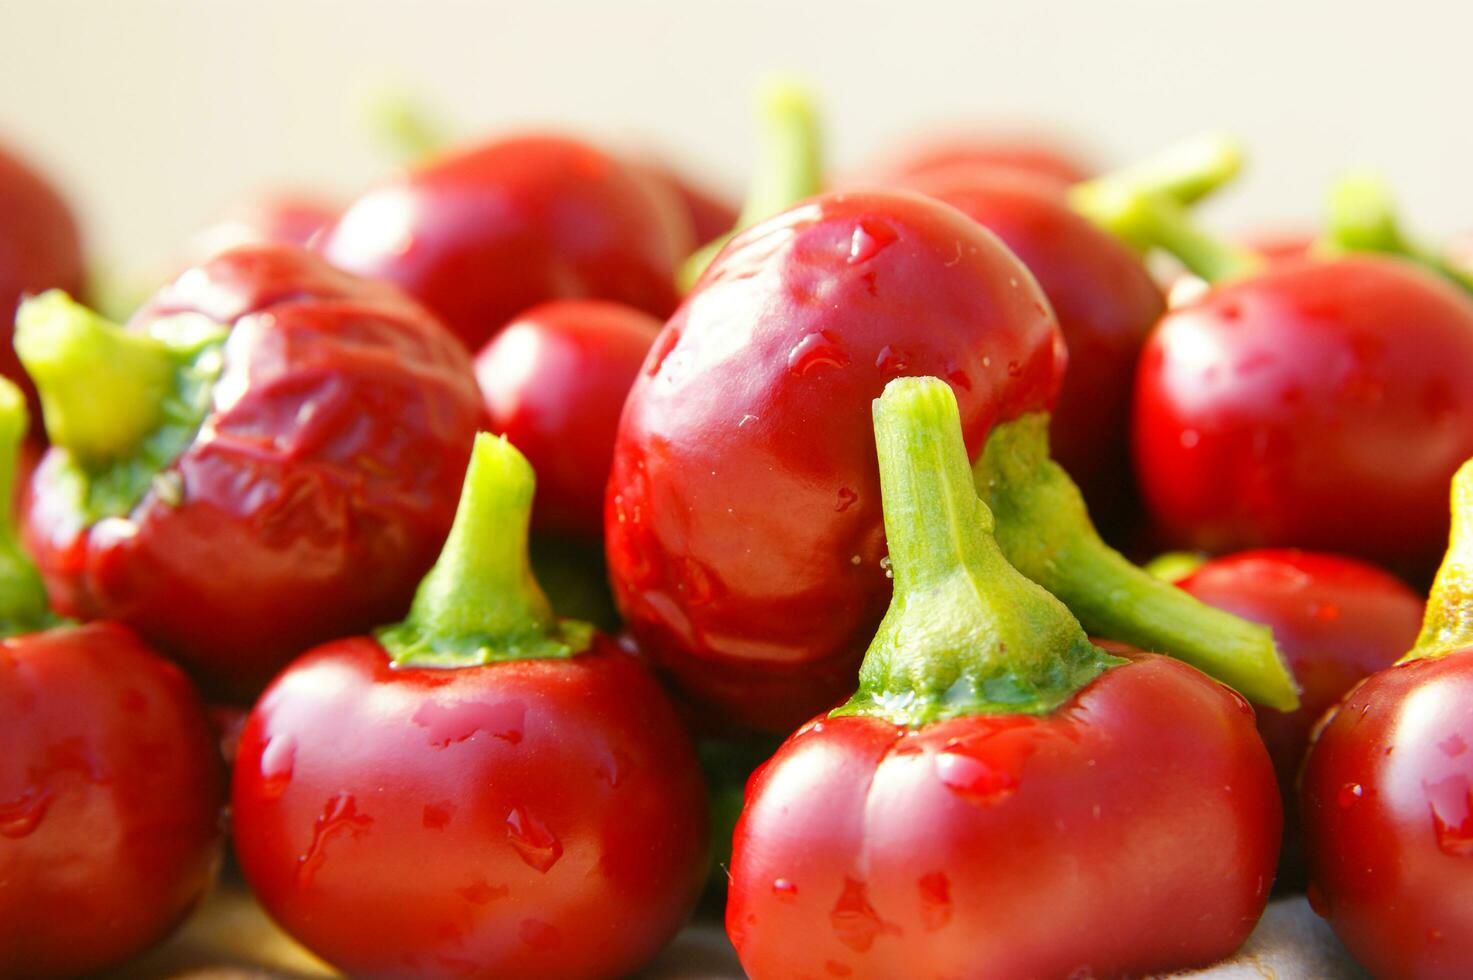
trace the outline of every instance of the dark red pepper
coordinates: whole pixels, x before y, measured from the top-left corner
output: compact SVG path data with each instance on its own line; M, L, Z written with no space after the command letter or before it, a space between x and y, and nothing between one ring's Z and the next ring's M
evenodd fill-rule
M955 398L939 380L905 380L890 383L873 413L896 593L861 667L858 692L843 707L802 727L753 778L736 832L726 922L746 973L755 980L801 976L880 978L1121 976L1151 974L1210 963L1233 952L1250 933L1268 899L1282 820L1273 772L1245 700L1192 668L1165 657L1095 647L1061 602L1011 568L991 535L992 515L975 494Z
M0 721L0 977L18 980L89 975L127 960L167 935L208 891L218 864L224 772L202 707L182 671L153 652L132 632L116 623L63 624L48 611L39 576L19 548L7 514L0 522ZM0 379L0 500L8 495L25 416L22 393Z
M405 623L319 647L291 665L262 697L245 726L232 790L237 852L243 872L272 917L306 946L352 976L419 978L484 976L565 979L627 977L655 955L678 929L699 895L705 869L706 803L697 757L670 704L640 664L589 625L556 618L527 566L527 536L533 489L532 469L504 439L478 435L456 523L438 563L424 581Z
M1363 966L1378 978L1427 980L1464 978L1473 959L1473 714L1473 605L1468 586L1473 562L1473 464L1463 466L1454 480L1451 546L1434 585L1420 638L1399 664L1372 675L1353 690L1317 732L1301 780L1301 802L1310 873L1309 899Z
M319 239L316 246L333 264L357 274L396 283L439 315L469 349L477 349L520 312L544 300L563 298L602 298L627 303L663 318L676 306L675 271L694 243L687 227L673 234L669 216L645 183L621 161L583 142L550 134L504 138L436 156L358 199Z
M1200 665L1254 664L1242 675L1219 674L1257 697L1292 707L1293 692L1265 631L1207 609L1129 565L1098 542L1073 484L1047 456L1047 414L1064 365L1063 345L1052 312L1029 272L993 236L955 210L917 195L875 192L822 196L741 234L720 254L657 341L624 409L607 500L607 555L619 607L648 655L704 707L707 721L787 731L843 695L890 594L868 403L897 375L931 374L947 379L959 396L966 435L974 453L997 444L977 478L999 516L1003 546L1021 569L1064 597L1093 631L1187 656Z
M1297 801L1297 781L1314 723L1364 677L1390 666L1415 641L1424 607L1420 597L1399 580L1370 564L1334 555L1293 550L1264 550L1239 553L1208 561L1176 584L1207 604L1270 627L1301 688L1301 706L1293 713L1260 709L1256 723L1275 766L1286 811L1286 831L1277 884L1278 888L1302 888L1305 880Z
M290 246L261 246L230 251L184 273L135 315L126 333L56 294L46 294L21 309L17 346L40 387L53 447L38 468L25 531L57 608L67 615L123 621L179 659L216 695L251 697L282 664L307 647L401 613L448 531L472 436L484 417L468 355L432 316L397 290L340 273L312 254Z

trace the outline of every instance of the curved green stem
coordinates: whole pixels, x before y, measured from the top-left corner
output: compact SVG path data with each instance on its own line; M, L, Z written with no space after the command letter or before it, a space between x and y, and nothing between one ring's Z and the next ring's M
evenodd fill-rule
M974 489L955 396L948 385L934 378L902 378L891 381L873 407L886 532L894 583L893 600L862 663L857 694L834 715L874 715L908 727L978 713L1048 713L1118 660L1093 646L1067 607L1009 565L992 534L993 517Z
M1355 171L1345 175L1332 186L1328 198L1327 230L1324 239L1318 244L1329 253L1368 252L1397 256L1422 265L1449 279L1466 290L1473 291L1473 275L1410 239L1401 228L1389 188L1379 175L1369 171Z
M19 388L0 376L0 637L8 637L45 629L61 621L50 612L45 590L37 570L19 544L12 516L18 455L28 424L25 398Z
M455 667L512 660L568 657L589 647L594 629L589 624L557 618L531 570L528 541L535 477L529 461L504 438L481 433L476 438L455 519L439 559L420 584L406 620L378 631L376 635L397 665Z
M677 274L681 291L688 291L721 249L735 234L818 193L822 183L821 144L816 112L811 95L803 86L788 78L771 78L764 82L758 92L757 157L744 204L736 225L731 231L704 245L689 257Z
M1171 146L1134 164L1093 178L1081 184L1087 194L1120 195L1124 194L1161 195L1182 205L1191 205L1215 192L1238 176L1243 166L1244 154L1241 141L1225 134L1207 133Z
M1202 604L1188 594L1136 567L1098 538L1076 485L1048 455L1048 414L1035 413L995 426L973 471L977 489L996 514L998 540L1006 557L1017 569L1063 600L1091 633L1179 658L1233 687L1253 702L1287 712L1299 706L1294 679L1278 653L1269 629Z
M1164 581L1175 583L1190 576L1208 561L1208 557L1201 552L1175 551L1162 553L1142 566L1143 570L1155 577Z
M1451 508L1452 518L1449 547L1432 585L1420 634L1413 648L1402 660L1433 659L1464 649L1473 648L1473 459L1462 465L1454 477L1451 487Z
M404 165L414 165L443 150L451 142L451 127L430 112L423 100L413 97L405 88L398 86L384 86L373 91L365 100L363 112L368 128L380 144Z
M1262 258L1251 251L1211 235L1196 225L1183 203L1167 194L1145 192L1128 186L1086 181L1070 189L1070 204L1094 223L1142 252L1159 249L1176 257L1190 271L1211 283L1253 275L1264 266Z

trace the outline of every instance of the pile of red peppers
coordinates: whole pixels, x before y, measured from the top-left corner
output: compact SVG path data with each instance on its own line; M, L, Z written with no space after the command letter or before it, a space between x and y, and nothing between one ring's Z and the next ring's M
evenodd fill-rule
M721 915L743 969L755 980L1128 977L1206 967L1238 951L1274 897L1302 895L1376 978L1460 978L1473 965L1473 266L1404 233L1382 181L1356 172L1331 187L1323 229L1268 242L1217 237L1191 214L1242 166L1236 141L1207 135L1109 172L1055 142L994 132L904 138L867 167L828 171L808 94L782 82L762 89L749 196L740 208L661 159L550 131L456 143L407 123L421 158L348 204L279 189L248 200L180 248L189 264L117 322L93 310L78 227L62 196L17 157L0 153L0 499L11 500L0 533L0 980L87 976L124 965L167 938L214 889L227 842L239 877L282 930L338 970L360 977L620 978L639 973L695 915Z

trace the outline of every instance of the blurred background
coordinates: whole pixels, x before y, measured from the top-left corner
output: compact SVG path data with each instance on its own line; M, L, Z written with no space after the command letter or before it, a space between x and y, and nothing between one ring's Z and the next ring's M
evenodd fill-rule
M1317 216L1326 182L1350 163L1377 166L1392 180L1411 226L1446 233L1473 225L1473 136L1464 111L1473 3L1410 0L1394 4L1272 0L986 0L746 0L742 2L410 0L0 0L0 138L21 148L64 186L81 212L90 242L108 261L137 268L170 259L188 234L244 193L284 184L349 196L394 164L363 123L362 102L373 90L399 85L468 135L508 126L570 127L619 145L647 146L693 168L714 186L739 190L750 145L751 82L766 69L792 70L811 82L823 102L831 162L851 165L922 129L970 122L1055 131L1108 165L1209 127L1238 133L1253 151L1249 174L1211 211L1227 229L1290 226Z

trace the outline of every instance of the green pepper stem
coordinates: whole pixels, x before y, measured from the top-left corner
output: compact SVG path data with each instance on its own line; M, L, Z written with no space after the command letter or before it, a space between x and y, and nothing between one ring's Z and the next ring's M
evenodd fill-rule
M399 665L456 667L508 660L567 657L589 647L593 627L573 620L559 620L531 570L528 541L535 477L529 461L504 438L482 433L476 437L455 519L438 561L421 582L406 620L377 632L381 643Z
M1087 193L1117 195L1126 194L1161 195L1185 206L1193 204L1218 190L1237 177L1242 168L1244 156L1241 141L1225 134L1207 133L1171 146L1134 164L1082 182Z
M1070 188L1069 201L1075 209L1097 225L1143 253L1157 248L1176 257L1188 270L1209 282L1216 282L1248 276L1260 270L1264 264L1262 258L1251 251L1211 235L1196 225L1182 202L1166 194L1145 192L1122 184L1087 181Z
M18 386L0 376L0 636L11 636L46 628L58 621L50 612L44 587L35 566L19 545L12 515L18 457L28 425L25 399Z
M1405 234L1398 219L1390 190L1383 178L1374 172L1361 170L1348 173L1332 185L1328 198L1326 234L1319 245L1327 253L1366 252L1397 256L1422 265L1447 278L1466 290L1473 291L1473 276L1453 263L1418 244Z
M363 114L369 130L380 144L403 164L412 165L419 163L444 149L451 141L451 128L429 110L423 100L413 97L404 87L384 86L371 92L364 102Z
M1451 484L1451 527L1449 547L1432 585L1420 634L1413 648L1402 660L1434 659L1473 646L1473 459L1461 465Z
M822 185L821 142L813 98L804 86L789 78L773 76L762 83L757 96L757 156L744 203L736 225L731 231L704 245L689 257L678 273L681 291L688 291L721 249L734 235L818 193Z
M998 541L1009 561L1020 571L1060 598L1093 634L1174 656L1226 683L1256 703L1287 712L1299 706L1293 677L1278 653L1269 629L1202 604L1186 593L1136 567L1098 538L1076 485L1048 454L1048 414L1035 413L995 426L973 470L977 489L996 514Z
M164 402L175 390L178 359L166 343L145 335L127 332L55 289L23 302L16 315L15 350L38 389L47 431L52 442L69 450L84 466L102 464L128 455L164 421Z
M894 582L893 599L861 666L858 692L835 715L874 714L900 725L916 726L958 716L982 713L1048 713L1118 660L1093 646L1065 605L1009 566L992 534L992 514L975 493L955 397L948 385L934 378L902 378L891 381L873 407L886 533Z
M1176 583L1192 575L1208 561L1208 557L1203 553L1186 551L1174 551L1162 553L1141 567L1154 577L1167 582Z

